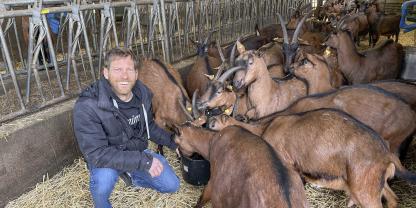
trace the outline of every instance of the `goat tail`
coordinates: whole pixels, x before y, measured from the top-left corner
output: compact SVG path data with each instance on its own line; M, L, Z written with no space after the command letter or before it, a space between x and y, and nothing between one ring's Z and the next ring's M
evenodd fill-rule
M399 159L395 154L391 153L390 152L390 157L391 163L393 163L395 167L395 171L394 175L399 178L407 181L411 183L412 184L416 184L416 174L407 170L402 164Z

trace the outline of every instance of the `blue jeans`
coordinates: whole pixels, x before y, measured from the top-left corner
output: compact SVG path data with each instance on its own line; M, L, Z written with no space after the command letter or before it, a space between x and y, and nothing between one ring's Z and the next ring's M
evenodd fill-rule
M145 150L145 152L150 153L154 157L160 160L163 165L163 170L160 176L152 178L148 171L141 171L137 170L129 173L131 176L133 185L139 187L150 188L163 193L171 193L176 192L179 188L180 182L178 178L172 168L164 157L149 150ZM89 169L90 173L90 191L92 195L93 200L95 208L112 208L109 198L119 177L122 172L118 170L109 168L93 168Z

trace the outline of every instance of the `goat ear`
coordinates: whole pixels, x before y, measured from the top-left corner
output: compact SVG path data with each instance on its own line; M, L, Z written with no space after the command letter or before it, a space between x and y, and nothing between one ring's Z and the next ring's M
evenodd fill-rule
M315 53L315 57L319 60L323 62L326 62L326 60L323 56L316 54Z
M241 41L237 41L236 45L237 43L237 50L239 53L240 54L244 53L246 50L244 45L239 42Z

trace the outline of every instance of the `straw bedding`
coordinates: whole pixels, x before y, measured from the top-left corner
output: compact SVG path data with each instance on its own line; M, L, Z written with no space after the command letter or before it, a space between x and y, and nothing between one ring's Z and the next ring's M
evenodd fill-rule
M89 191L89 178L85 163L82 158L76 160L72 166L63 169L60 173L49 179L48 176L44 176L43 182L36 185L34 189L8 204L5 208L42 207L92 207L92 200ZM176 159L176 155L171 151L165 151L168 161L173 167L177 174L181 179L181 187L178 193L170 194L161 194L149 189L137 188L130 188L125 186L122 180L119 180L110 199L114 207L156 207L160 208L185 207L192 207L198 199L202 191L202 187L196 187L188 184L182 179L180 162ZM312 207L319 208L326 207L330 208L341 207L346 207L347 203L347 198L343 191L334 191L326 189L315 188L307 184L305 187L308 199ZM416 207L416 185L410 185L404 181L395 179L389 182L393 190L399 198L398 202L400 208L407 208ZM408 153L407 159L402 162L411 171L416 172L416 142L414 141Z

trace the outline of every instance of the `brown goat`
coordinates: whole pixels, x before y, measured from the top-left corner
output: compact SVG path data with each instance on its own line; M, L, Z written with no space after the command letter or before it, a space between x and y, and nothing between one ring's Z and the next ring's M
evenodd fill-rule
M217 60L217 58L208 56L208 42L212 33L211 31L203 42L196 41L192 41L196 46L198 55L192 67L186 76L185 88L186 88L188 94L191 95L197 90L200 92L204 92L209 80L205 75L214 75L216 72L211 64L210 59L213 60L213 59ZM218 66L217 67L221 64L221 59L214 63Z
M387 207L392 208L397 206L396 196L387 183L387 179L392 178L395 174L415 184L416 176L405 169L396 156L388 151L388 146L378 134L352 117L342 111L331 109L319 109L313 111L283 116L268 118L254 125L263 138L274 148L277 153L281 153L281 158L300 173L307 181L315 185L345 191L350 197L349 205L356 204L365 208L382 208L382 196L386 197Z
M375 4L371 4L368 9L367 12L367 16L370 27L370 45L374 47L378 40L380 35L388 36L389 39L391 35L392 36L395 36L395 40L396 44L398 41L400 30L400 26L399 28L400 23L401 15L386 15L380 12L377 12L377 9Z
M222 76L217 79L211 80L206 90L198 100L196 105L199 111L200 110L212 109L218 107L226 114L235 116L238 115L245 115L248 109L247 103L248 101L246 93L237 93L230 89L226 80L230 75L235 72L235 69L237 70L240 68L234 68L234 69L230 69L225 72Z
M395 43L391 40L386 41L378 47L359 53L355 47L350 34L348 31L339 31L335 34L331 34L326 44L331 47L337 49L337 57L340 68L349 83L355 84L360 83L368 83L376 80L389 79L393 79L397 77L401 68L402 61L404 53L403 48L400 44Z
M347 30L351 32L354 42L358 45L360 45L360 36L366 36L369 32L369 23L367 19L367 16L363 13L355 13L353 14L344 16L340 21L339 29L342 30Z
M263 59L259 57L258 53L254 51L245 51L245 47L237 42L237 48L241 54L236 61L237 65L244 67L245 75L243 79L238 80L234 80L233 84L238 90L244 86L248 87L248 94L249 104L253 107L247 112L246 116L250 118L258 118L283 109L299 98L307 95L307 87L303 81L294 78L294 79L276 82L271 78Z
M284 61L284 57L283 50L281 45L275 42L271 42L273 43L269 43L263 46L257 50L264 61L267 67L274 65L283 65Z
M308 94L311 95L319 93L327 92L338 88L340 86L332 86L333 81L331 80L336 76L334 70L330 69L326 62L325 58L318 55L306 54L303 60L294 64L293 73L298 77L302 78L306 80L308 84Z
M389 92L393 93L397 95L408 103L412 108L412 109L416 111L416 84L408 81L402 80L381 80L383 81L372 82L374 83L369 83L369 84L383 89Z
M262 207L266 208L277 207L309 207L306 197L301 179L297 173L292 169L287 168L286 165L273 150L272 147L259 137L254 135L240 127L234 126L226 128L219 132L215 132L188 124L174 128L175 134L175 141L179 146L182 153L189 156L193 153L197 152L206 159L210 161L210 170L211 176L196 206L194 207L201 207L209 201L211 201L213 207Z
M190 100L184 88L178 71L165 65L157 59L145 59L140 62L140 66L138 70L138 79L144 83L150 89L153 94L152 103L152 108L154 115L155 121L160 127L165 128L174 124L180 124L186 121L188 117L184 112L180 110L180 106L178 100L185 106L190 106ZM169 93L165 92L169 89Z
M390 145L390 152L397 154L404 155L408 144L413 139L412 135L416 128L416 114L409 105L394 94L388 92L380 88L367 85L356 85L358 86L345 87L338 90L327 93L314 95L302 98L298 100L285 110L271 114L269 117L273 115L285 115L313 110L321 108L332 108L344 111L357 119L374 130L384 138Z
M356 85L349 87L344 87L336 91L309 96L298 100L288 108L278 113L280 115L285 114L297 113L322 108L334 108L344 111L376 131L379 134L389 143L391 152L398 154L402 154L400 149L405 147L400 146L407 139L412 139L411 135L416 130L416 115L409 105L394 94L388 92L379 88L367 85Z

